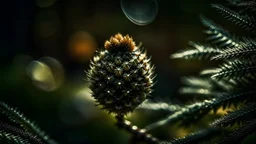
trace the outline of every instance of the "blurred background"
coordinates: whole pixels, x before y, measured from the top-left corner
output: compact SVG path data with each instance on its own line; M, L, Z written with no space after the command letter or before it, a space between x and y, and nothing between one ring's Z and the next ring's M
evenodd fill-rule
M172 60L168 58L171 54L187 47L188 41L203 41L205 36L202 32L203 28L197 15L203 14L221 24L228 24L209 6L212 1L204 0L139 0L140 2L132 0L37 0L15 1L3 1L1 23L1 45L0 100L6 102L22 111L28 118L34 121L53 138L61 144L97 144L101 143L120 144L128 143L130 134L116 127L114 117L105 113L95 106L87 87L85 71L88 69L89 61L93 56L95 49L103 46L105 41L118 32L132 36L136 43L142 42L144 46L152 57L152 63L156 64L157 81L153 95L153 102L164 102L169 104L173 103L181 105L193 101L193 97L182 96L177 93L180 87L180 77L197 74L201 68L208 66L208 63L196 61L186 61ZM133 113L128 115L128 119L141 128L170 113L164 112L137 110ZM202 125L196 124L189 129L179 129L171 125L151 131L155 136L165 140L184 135L198 127ZM231 31L234 27L227 26Z

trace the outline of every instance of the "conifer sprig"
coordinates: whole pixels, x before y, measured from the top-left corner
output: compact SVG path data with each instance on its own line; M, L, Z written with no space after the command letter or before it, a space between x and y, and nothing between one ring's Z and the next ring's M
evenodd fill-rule
M10 137L9 138L14 140L16 138L17 140L28 141L28 139L33 141L36 143L41 144L39 143L46 144L57 144L54 140L50 139L48 135L44 134L46 133L40 129L36 124L32 122L27 118L20 112L16 109L3 102L0 102L0 115L2 115L6 116L10 124L7 123L5 122L0 123L2 132L4 132L3 137L6 136L10 135ZM10 125L11 124L15 125L14 126ZM0 138L1 140L1 136Z
M226 30L216 24L211 20L207 18L203 15L200 15L200 19L203 25L207 28L207 29L203 32L210 36L205 39L211 43L211 44L216 45L221 49L228 47L237 47L239 45L238 42L239 41L238 38L231 34Z
M211 126L217 127L218 126L222 127L225 126L232 126L236 123L242 123L246 121L248 121L252 119L256 118L256 104L254 103L252 103L237 110L230 112L224 116L216 120L212 123L211 122Z
M255 21L253 17L246 15L241 15L238 13L234 11L229 9L229 8L222 6L224 5L216 4L212 4L213 9L214 8L223 15L225 19L230 20L236 25L240 26L241 27L246 30L253 32L256 32L254 31L255 27Z
M177 59L185 59L189 60L194 59L200 60L205 59L210 59L211 57L216 55L220 53L220 50L209 45L205 45L197 43L195 43L191 41L190 43L189 41L189 45L193 48L190 48L186 50L180 51L182 52L176 53L171 55L170 58Z

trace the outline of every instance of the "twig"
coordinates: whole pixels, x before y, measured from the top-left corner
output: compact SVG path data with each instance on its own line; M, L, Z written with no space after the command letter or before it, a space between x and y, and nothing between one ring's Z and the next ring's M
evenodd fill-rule
M133 139L136 139L138 141L145 141L151 144L154 144L159 143L159 140L151 135L152 134L147 134L145 129L140 129L136 126L131 124L131 122L127 120L125 120L123 115L118 115L117 117L116 115L117 122L117 126L120 128L124 129L134 135Z

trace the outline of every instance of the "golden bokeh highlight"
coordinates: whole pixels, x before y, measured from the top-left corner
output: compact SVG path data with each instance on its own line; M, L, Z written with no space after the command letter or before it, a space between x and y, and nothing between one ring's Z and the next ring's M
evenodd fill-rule
M54 58L48 57L44 57L38 60L34 60L29 63L27 67L27 74L31 80L35 87L45 91L53 91L57 89L62 85L64 78L64 71L61 64L56 60Z
M74 33L71 37L69 41L69 49L68 51L71 57L75 60L82 61L86 61L90 59L91 59L92 55L93 56L95 49L96 51L97 45L93 37L87 32L81 31L77 31L79 32Z

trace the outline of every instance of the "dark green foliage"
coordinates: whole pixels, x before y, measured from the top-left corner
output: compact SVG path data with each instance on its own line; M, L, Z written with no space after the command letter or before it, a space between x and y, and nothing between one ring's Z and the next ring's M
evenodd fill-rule
M185 50L178 53L176 53L172 55L171 54L171 58L176 58L193 59L197 59L199 60L204 59L208 59L215 55L221 53L219 52L221 51L216 48L210 47L212 46L199 44L192 42L189 43L194 49Z
M217 67L204 69L200 72L200 76L185 77L181 79L186 86L180 89L180 93L202 96L205 100L192 103L183 107L166 117L147 126L145 129L150 130L168 123L180 122L182 126L190 125L194 122L206 116L211 111L215 112L221 108L224 110L231 107L234 111L229 111L226 115L216 120L209 125L210 127L221 128L226 128L232 131L231 126L238 124L238 128L229 135L223 138L219 143L240 143L247 136L255 132L256 104L256 95L255 86L256 82L255 78L256 72L256 57L255 22L254 18L256 15L255 11L256 1L229 0L230 8L219 4L213 4L212 7L216 9L226 19L231 21L245 30L249 31L248 35L240 37L236 37L225 29L208 19L204 16L200 15L201 22L206 28L205 32L209 38L205 39L210 43L202 45L198 43L190 42L189 43L194 49L187 49L171 55L171 58L175 58L188 60L192 59L205 60L218 60L221 64ZM192 141L197 140L198 136L192 134L187 137L172 140L170 143L198 143L199 141ZM210 137L199 134L200 138L206 139ZM215 136L220 136L218 132ZM231 10L231 8L235 8L235 10Z
M253 17L246 15L241 15L238 13L225 7L222 5L217 4L213 4L212 7L216 9L217 9L217 11L221 13L227 20L230 20L235 24L245 29L245 30L252 31L252 29L254 33L255 26L255 22Z
M185 77L181 79L182 83L183 83L187 86L180 89L180 93L185 94L202 95L206 98L210 98L214 96L216 96L229 90L233 88L233 85L227 82L222 80L223 81L218 80L200 77Z
M227 63L225 63L220 67L218 72L212 75L211 78L221 79L224 78L228 79L232 78L235 79L239 79L245 77L250 77L254 78L256 70L256 66L255 64L251 62L237 61L231 61Z
M218 129L210 128L203 130L193 133L190 134L184 137L178 138L174 138L176 139L169 141L171 142L164 142L162 143L171 144L190 144L195 143L193 144L199 143L203 143L201 142L206 141L210 139L210 138L215 136L217 134L215 133L221 132Z
M216 120L212 123L211 122L211 126L217 127L218 126L232 126L236 123L242 123L249 120L256 118L256 104L254 103L243 107L238 110L232 111L234 112L229 112L228 114Z
M252 61L254 57L255 59L256 49L256 45L255 41L246 39L245 38L243 43L242 41L241 44L235 47L230 48L230 47L225 50L221 51L219 55L218 53L217 55L212 57L212 60L231 60L239 58L241 59L248 60Z
M18 136L16 136L10 133L8 133L2 130L0 130L0 143L9 144L30 144L27 140L22 138Z
M105 50L101 50L97 51L91 63L91 67L87 74L90 85L90 89L92 90L92 95L103 109L105 109L110 113L121 115L127 114L127 113L132 111L147 98L149 97L152 90L154 76L154 66L151 65L150 60L147 56L144 48L133 46L136 48L130 48L132 47L131 43L135 43L129 37L126 41L122 41L125 37L124 38L119 34L118 34L105 43Z
M26 141L28 143L34 143L41 144L45 143L43 141L39 139L37 135L34 135L28 131L12 126L6 123L0 122L0 127L3 132L5 132L5 133L10 135L10 138L12 138L12 137L17 140L24 141L24 142ZM17 141L18 144L19 141Z
M56 142L51 139L37 126L33 123L17 110L2 102L0 102L0 142L4 143L17 144L56 144Z
M247 136L252 133L256 131L256 121L255 119L247 122L241 127L237 129L233 132L227 136L222 140L219 142L217 143L219 144L236 143L241 143L246 137Z
M255 12L256 10L256 1L254 0L250 0L252 1L242 2L237 4L237 6L244 8L245 10L249 10L253 12Z
M221 108L225 109L233 104L239 104L244 99L248 99L256 94L256 91L247 91L243 92L237 92L232 94L228 93L221 94L209 100L206 100L202 102L193 103L193 104L185 106L185 107L171 115L146 127L145 129L148 130L155 128L164 124L172 122L176 122L180 120L182 120L183 125L187 125L190 124L201 118L207 114L212 110L215 112L220 108Z
M233 47L235 47L239 45L238 42L238 38L234 36L232 36L229 32L225 30L221 27L215 24L214 22L202 15L200 15L200 18L203 25L207 28L204 32L209 36L206 40L210 42L212 44L214 44L218 46L218 48ZM221 52L220 50L219 52Z

